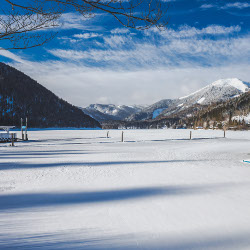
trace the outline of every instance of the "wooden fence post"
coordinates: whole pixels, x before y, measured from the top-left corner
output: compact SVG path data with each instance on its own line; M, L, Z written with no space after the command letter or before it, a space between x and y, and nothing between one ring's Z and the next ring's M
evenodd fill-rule
M21 117L21 135L23 141L24 139L23 126L23 119Z
M121 142L124 142L124 132L122 130Z
M192 131L190 131L190 141L192 138Z
M26 121L25 134L25 139L27 142L28 139L27 130L28 118L26 116Z
M107 131L107 138L109 138L109 131Z
M11 146L14 146L14 133L12 133L11 136Z

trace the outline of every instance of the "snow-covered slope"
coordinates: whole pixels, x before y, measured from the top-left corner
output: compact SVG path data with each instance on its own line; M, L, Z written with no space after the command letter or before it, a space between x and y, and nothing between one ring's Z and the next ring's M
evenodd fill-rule
M243 93L247 92L250 88L250 84L242 81L236 78L231 78L233 79L224 79L218 80L203 88L187 96L179 98L179 100L183 100L185 102L191 104L199 103L200 104L209 104L214 102L223 101L236 96Z
M89 115L95 119L99 121L116 120L123 120L127 117L142 110L142 108L143 107L134 105L134 106L119 105L107 104L109 105L101 104L92 104L87 107L82 109L84 113Z
M228 100L228 99L236 97L243 93L250 91L250 84L242 81L236 78L231 78L229 79L222 79L218 80L199 90L187 96L182 97L178 99L171 100L169 99L158 102L150 106L138 113L129 117L128 120L132 120L153 119L159 116L159 115L163 116L167 116L172 114L176 114L177 112L182 111L194 105L200 104L201 105L208 105L212 103L220 102Z

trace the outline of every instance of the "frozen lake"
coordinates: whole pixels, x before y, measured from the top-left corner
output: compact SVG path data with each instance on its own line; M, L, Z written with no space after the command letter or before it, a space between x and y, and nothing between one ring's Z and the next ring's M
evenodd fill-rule
M110 130L109 134L110 138L106 138L106 130L42 130L44 131L29 131L30 142L16 142L13 148L6 144L0 144L0 249L121 249L169 249L174 250L199 249L250 249L250 164L242 161L250 159L250 131L227 131L225 139L222 131L192 131L193 140L189 140L189 130L124 130L125 142L121 143L121 130Z

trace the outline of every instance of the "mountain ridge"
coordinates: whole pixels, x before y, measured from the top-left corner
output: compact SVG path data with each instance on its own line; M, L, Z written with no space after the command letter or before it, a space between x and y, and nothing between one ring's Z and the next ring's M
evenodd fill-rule
M175 99L165 99L155 103L142 110L141 112L134 114L126 118L127 121L140 120L154 119L160 116L167 116L172 115L180 111L188 108L196 104L204 105L208 105L212 103L221 102L228 100L237 96L250 90L250 84L242 81L236 78L230 78L226 79L221 79L214 82L186 96Z
M127 117L142 110L142 106L136 105L128 105L130 106L124 105L104 104L90 104L89 106L85 108L81 108L84 113L87 114L100 122L110 120L123 120Z
M103 128L112 129L120 128L121 129L129 129L133 128L142 129L174 128L202 128L222 129L225 125L225 128L238 130L239 129L243 129L250 130L250 90L234 98L232 98L223 102L214 103L207 105L194 104L186 109L182 110L168 116L159 115L156 119L152 119L136 121L120 121L118 122L112 121L102 124Z

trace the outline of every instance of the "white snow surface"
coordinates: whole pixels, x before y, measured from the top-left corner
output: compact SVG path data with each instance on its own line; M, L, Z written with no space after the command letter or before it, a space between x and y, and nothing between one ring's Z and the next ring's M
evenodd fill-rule
M216 81L211 84L213 86L231 86L239 90L243 93L244 93L249 90L247 89L250 87L249 84L247 84L236 78L233 78L229 79L221 79Z
M7 144L0 144L0 249L112 249L148 249L177 250L250 249L250 164L242 161L250 159L250 131L227 131L224 139L222 131L208 130L192 131L193 139L189 140L189 130L124 130L125 143L120 142L121 130L111 130L107 139L105 130L61 130L29 131L29 142L17 142L15 147L11 147Z
M201 99L196 102L200 104L204 102L205 98L206 97L202 97Z

